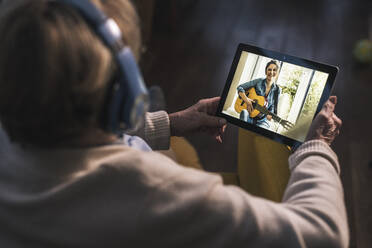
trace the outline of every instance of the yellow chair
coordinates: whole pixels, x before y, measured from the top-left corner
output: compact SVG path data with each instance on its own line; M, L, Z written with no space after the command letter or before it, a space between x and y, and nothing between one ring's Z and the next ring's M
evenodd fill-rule
M280 202L289 179L288 158L290 154L290 149L284 145L249 131L242 129L239 130L238 151L238 166L239 186L251 194L275 201Z
M223 179L225 185L236 185L242 188L251 194L275 201L280 202L289 178L288 158L290 154L290 150L286 146L263 137L252 132L241 129L239 130L238 151L238 166L237 173L219 173ZM171 137L171 150L162 152L184 166L199 169L203 169L197 153L193 146L184 138L180 137Z
M197 152L193 146L183 137L171 137L170 142L170 146L171 148L174 152L176 157L176 161L180 164L184 165L184 166L193 168L203 170L203 167L201 163Z

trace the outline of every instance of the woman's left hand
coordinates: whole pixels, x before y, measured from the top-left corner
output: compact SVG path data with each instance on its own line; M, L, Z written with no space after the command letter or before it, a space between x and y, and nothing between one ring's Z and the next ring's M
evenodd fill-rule
M215 138L218 142L222 143L222 134L224 133L226 126L226 120L222 118L214 116L216 112L220 99L220 97L213 97L215 98L204 99L200 101L194 105L184 110L170 114L169 113L171 136L183 136L191 134L198 132L205 132L209 134Z

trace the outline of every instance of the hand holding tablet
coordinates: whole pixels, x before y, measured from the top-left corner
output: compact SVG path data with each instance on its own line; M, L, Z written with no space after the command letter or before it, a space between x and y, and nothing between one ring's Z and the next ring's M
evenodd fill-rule
M330 145L338 134L339 134L342 122L334 113L335 106L337 103L337 96L331 96L328 101L324 104L322 109L319 113L315 118L311 126L307 135L306 140L320 139Z
M338 70L336 67L288 55L245 44L239 44L217 111L218 116L226 118L229 122L290 146L298 145L305 141L313 119L329 96Z

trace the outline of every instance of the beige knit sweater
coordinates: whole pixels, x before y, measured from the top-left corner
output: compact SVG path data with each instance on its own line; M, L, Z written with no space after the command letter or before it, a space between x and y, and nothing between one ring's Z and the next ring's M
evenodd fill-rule
M236 187L223 185L220 176L182 167L166 157L155 152L143 152L123 145L117 144L82 149L40 150L36 149L26 150L8 142L2 132L0 138L0 247L214 247L348 247L348 233L342 187L339 177L340 168L335 154L328 145L320 141L310 141L301 146L289 159L291 177L282 203L277 203L253 196ZM149 116L144 133L147 140L153 138L149 143L165 145L169 138L169 131L164 128L169 122L165 113ZM155 134L155 127L163 127L165 136Z

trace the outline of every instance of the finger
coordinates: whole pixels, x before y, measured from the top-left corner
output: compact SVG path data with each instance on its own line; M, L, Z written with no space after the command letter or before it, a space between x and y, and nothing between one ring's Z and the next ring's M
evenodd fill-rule
M225 128L223 127L219 127L221 128L206 128L203 130L212 136L219 136L224 134L225 130Z
M200 106L199 106L198 110L202 112L206 112L208 114L213 114L213 116L216 112L220 101L220 97L214 97L212 98L204 99L200 101L199 102Z
M253 107L250 105L248 105L248 110L250 114L253 110Z
M340 132L340 130L338 128L335 132L335 136L338 136Z
M325 113L329 115L334 111L335 105L332 101L328 100L327 100L323 106L323 111L324 109Z
M224 125L224 126L218 129L218 135L223 135L225 131L226 125Z
M325 109L327 113L333 112L335 108L335 106L337 103L337 97L335 96L330 96L329 98L323 106L323 109Z
M206 100L208 100L207 103L207 113L210 114L215 114L217 110L220 100L220 97L215 97L211 98Z
M221 132L222 133L224 133L226 129L227 125L226 123L225 125L223 125L221 129L222 129Z
M337 96L331 96L329 97L329 101L331 101L335 106L337 103Z
M212 129L207 129L205 130L207 134L213 137L214 137L217 142L222 143L222 134L221 134L219 129L211 128Z
M204 113L201 113L199 120L200 125L201 127L214 128L220 128L226 125L226 120L222 118L214 116L209 115Z
M325 124L324 122L326 128L328 129L326 130L335 130L336 126L333 119L332 120L332 115L331 117L327 117L326 120Z
M342 120L341 119L337 117L337 115L333 113L333 117L332 115L335 124L338 130L339 129L340 129L342 125Z

